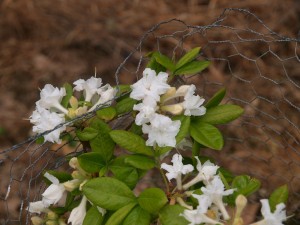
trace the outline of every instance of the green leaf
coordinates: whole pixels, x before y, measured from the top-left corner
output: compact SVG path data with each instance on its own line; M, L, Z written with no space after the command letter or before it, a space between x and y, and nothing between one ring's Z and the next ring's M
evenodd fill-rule
M97 111L96 113L99 118L104 120L105 121L109 121L113 119L117 114L117 112L115 108L113 107L106 107L108 108L104 108Z
M178 119L181 121L181 125L178 133L176 136L176 142L177 144L181 142L188 134L190 125L190 118L191 117L182 115L178 117L176 117L176 121Z
M219 105L223 99L226 93L226 89L224 88L221 89L216 93L214 95L211 99L209 99L207 103L204 105L207 109L215 106Z
M55 170L47 170L46 172L52 175L58 179L60 183L64 183L65 182L73 179L71 175L69 173L57 171ZM45 181L45 183L50 184L52 184L51 180L50 182L46 177L43 177Z
M117 103L115 107L116 107L116 109L117 115L124 114L129 112L133 110L133 106L136 104L137 100L132 99L129 97L122 99L121 101Z
M117 90L119 90L117 94L116 93L116 98L117 98L126 93L131 91L131 89L130 85L118 85L113 87Z
M87 211L87 212L83 222L83 225L101 225L103 220L103 218L102 214L98 211L97 207L93 206Z
M151 215L146 211L139 206L136 206L128 215L123 222L123 224L121 225L150 225L151 221Z
M180 68L176 70L174 74L177 75L193 75L200 72L209 66L210 62L208 61L193 61L186 64Z
M133 154L135 155L130 155L125 158L125 163L130 165L136 168L145 170L149 170L155 167L155 163L154 160L146 156L142 155L137 155Z
M66 95L62 98L61 104L64 108L68 108L70 98L71 98L73 94L73 90L72 86L68 83L66 83L65 82L64 87L66 91Z
M126 156L122 156L115 158L109 167L112 172L117 179L123 182L129 187L133 189L136 185L139 179L139 174L136 168L133 167L126 164L125 161Z
M185 208L179 205L167 205L159 211L159 221L160 221L162 225L187 225L190 223L182 216L179 215L182 214L185 209Z
M141 137L135 134L128 131L120 130L114 130L110 132L110 136L115 142L116 143L123 148L131 152L145 155L152 156L153 156L153 152L151 148L147 146L146 145L145 140Z
M227 202L232 205L236 204L235 203L235 200L238 195L241 194L245 196L249 196L250 195L259 189L261 184L260 181L247 175L241 175L236 177L235 177L232 182L231 187L232 188L236 189L233 194L234 195L226 196L225 198L226 202Z
M129 188L129 187L122 182L114 178L106 177L101 177L99 178L95 178L87 182L83 187L83 192L86 197L94 204L103 208L110 210L117 210L131 203L136 202L136 198L133 193Z
M88 141L94 139L98 134L98 130L94 129L96 128L89 127L85 127L82 131L78 130L76 130L76 135L79 139L81 141Z
M153 56L157 62L166 68L173 72L175 70L175 66L171 59L164 55L158 52L154 52L153 55Z
M196 117L194 118L200 122L203 122L211 124L225 124L234 120L243 114L244 110L239 106L237 105L233 105L228 104L224 105L219 105L208 109L205 115L198 117Z
M118 225L122 224L122 222L125 218L130 212L136 204L137 203L131 203L127 205L126 205L119 209L114 213L111 216L108 220L105 225Z
M281 203L286 203L288 199L288 186L286 185L282 185L284 186L281 186L274 191L272 193L269 199L269 204L272 212L274 212L276 210L276 206Z
M91 127L96 129L98 132L98 134L94 139L90 140L90 144L93 152L96 152L100 154L104 160L109 161L113 154L114 149L115 145L114 141L110 137L109 133L111 130L109 126L104 122L101 120L97 118L95 118L90 125Z
M100 171L101 169L102 168L106 166L106 163L101 154L94 152L90 152L88 153L84 153L77 157L78 159L78 161L82 169L89 173L95 173Z
M150 59L149 63L147 64L146 68L151 68L149 69L155 70L156 73L163 72L167 71L165 70L167 69L156 61L155 57L152 56Z
M43 144L45 140L44 141L44 136L41 136L35 140L36 144Z
M141 207L150 213L155 213L159 211L168 201L168 200L164 192L159 188L148 188L143 191L138 198L138 202Z
M129 130L127 130L137 135L142 136L143 132L142 131L142 126L138 126L136 123L132 123L132 124Z
M194 60L198 55L200 51L200 47L197 47L193 49L188 52L182 57L179 60L176 65L176 70L183 66L184 65Z
M194 140L195 140L199 143L207 147L217 150L221 150L224 144L223 136L217 128L210 124L197 121L192 121L190 128L190 134Z

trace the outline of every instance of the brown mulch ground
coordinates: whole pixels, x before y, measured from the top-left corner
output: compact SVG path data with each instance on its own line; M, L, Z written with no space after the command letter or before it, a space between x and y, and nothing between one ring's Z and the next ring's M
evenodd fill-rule
M255 14L271 29L285 36L296 38L300 29L300 1L265 0L257 1L247 0L234 2L227 0L189 0L123 1L119 0L105 1L92 1L76 0L72 1L48 0L39 1L29 0L3 0L0 4L0 142L1 150L20 142L29 137L31 126L27 119L34 108L34 102L38 99L39 91L47 82L60 87L65 82L72 82L80 78L87 78L94 74L94 69L106 82L115 83L114 74L118 66L131 51L138 45L140 37L150 28L161 21L173 18L180 19L191 25L210 25L228 6L248 9ZM262 113L257 113L256 108L280 118L279 112L284 111L293 124L300 124L299 111L284 102L278 104L278 110L273 112L269 103L260 99L252 100L253 94L246 94L254 90L254 94L273 99L277 98L283 89L285 94L296 106L300 105L299 89L288 84L282 84L279 89L272 84L260 83L259 79L253 81L251 86L232 80L228 82L228 72L225 63L211 66L209 72L216 81L230 84L230 97L237 97L252 103L245 106L249 116L256 117L255 121L251 120L254 128L248 130L242 129L248 120L229 128L229 135L244 141L250 136L251 146L240 143L230 142L224 154L235 153L233 157L224 156L220 161L227 168L238 173L247 172L252 165L256 165L255 175L260 178L269 177L263 181L268 188L263 189L259 196L267 196L271 188L266 184L272 182L279 186L283 183L277 176L283 177L292 184L294 194L300 191L299 165L299 129L288 128L290 124L286 121L278 124ZM261 73L275 80L280 80L276 59L266 57L257 62ZM253 29L264 29L248 18L229 17L226 24L234 27L247 26ZM254 70L247 60L243 61L232 56L231 61L234 71L250 71L241 78L248 79ZM238 51L249 56L264 52L266 46L249 44L238 45ZM208 48L206 54L211 57L223 57L234 53L221 44L215 52ZM299 62L287 65L293 82L300 83ZM288 55L293 51L294 46L273 48L275 53ZM155 43L147 42L143 47L143 52L151 51ZM130 83L135 77L121 76L120 83ZM291 137L274 134L274 130L284 132L287 128ZM135 69L138 58L134 58L128 68ZM287 143L296 151L288 151L290 147L285 147L283 153L281 143ZM162 51L168 53L170 44L160 46ZM9 176L8 171L0 167L1 176ZM246 171L240 171L240 163L248 165ZM270 126L257 128L262 121ZM224 31L224 41L232 34ZM212 40L215 36L208 31L207 38ZM18 162L27 163L26 157ZM297 207L300 200L292 207ZM203 80L210 81L204 76ZM23 170L21 164L18 169ZM169 29L166 25L163 29Z

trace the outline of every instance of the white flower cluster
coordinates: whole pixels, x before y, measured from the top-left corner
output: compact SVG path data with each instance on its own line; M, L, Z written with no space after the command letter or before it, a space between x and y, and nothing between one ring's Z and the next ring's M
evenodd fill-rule
M58 179L54 176L46 172L44 175L52 184L43 192L42 197L42 201L30 202L29 207L26 209L31 213L35 213L39 214L43 212L43 213L47 213L52 212L48 208L52 205L59 203L64 205L65 203L66 192L71 192L77 188L81 189L84 184L91 178L91 174L84 171L80 166L76 157L75 157L70 160L69 164L74 170L72 174L72 180L67 181L61 184ZM73 225L82 225L83 221L86 214L86 209L87 197L83 196L79 205L72 210L67 223L71 223ZM99 207L97 208L101 214L105 214L105 210Z
M111 104L111 103L115 96L116 90L109 85L109 84L102 86L102 78L91 77L90 79L86 80L80 79L74 82L75 87L74 88L75 91L82 91L85 98L83 106L79 106L79 101L73 96L71 97L69 102L71 107L66 109L61 103L64 96L66 96L66 92L65 88L59 88L55 87L50 84L46 84L44 88L40 91L40 100L36 102L36 108L30 117L30 122L35 125L33 127L33 132L39 134L53 129L66 121L66 118L73 118L81 115L87 112L93 111L96 107L102 104ZM49 133L44 135L44 140L54 143L61 143L60 133L66 130L66 126L62 126ZM93 106L89 108L86 103L89 103Z
M143 77L133 85L131 85L132 90L130 97L133 99L142 101L141 103L134 105L133 109L140 112L136 116L135 123L142 126L143 133L148 134L148 139L145 143L149 146L153 146L157 145L161 147L167 146L174 147L176 146L176 136L179 131L181 123L179 120L173 122L169 116L158 113L158 111L163 111L175 115L179 115L183 113L187 116L191 116L192 115L197 116L205 114L206 110L204 106L201 106L205 100L198 95L194 95L196 87L193 85L183 85L177 89L167 84L168 74L164 72L159 72L158 74L153 70L147 67L143 72ZM183 97L183 102L172 104L167 104L179 98Z
M196 209L190 209L190 206L182 204L184 206L188 208L180 215L190 222L189 225L198 225L203 223L208 224L223 224L220 220L219 211L223 219L229 221L230 217L222 200L223 196L227 196L233 193L234 189L225 190L225 187L220 177L216 174L219 166L215 165L209 161L207 161L202 165L198 157L195 157L197 161L197 165L196 167L198 174L190 181L182 186L181 179L182 174L186 174L192 172L194 169L192 165L184 165L182 162L182 156L178 154L174 154L171 162L174 165L169 165L165 163L161 164L161 168L167 171L166 176L169 181L176 178L177 188L180 190L186 190L198 182L203 182L205 186L201 187L202 195L192 194L192 196L198 200L198 205ZM271 212L268 200L266 199L261 200L262 206L261 212L264 217L264 219L256 223L250 225L283 225L282 221L286 220L285 204L282 203L277 206L274 213ZM213 218L207 214L213 214L215 218ZM243 207L245 206L246 202Z

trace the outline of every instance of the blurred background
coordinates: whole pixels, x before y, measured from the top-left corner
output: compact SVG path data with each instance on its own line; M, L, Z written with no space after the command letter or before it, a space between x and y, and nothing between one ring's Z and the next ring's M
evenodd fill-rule
M86 79L95 74L111 84L115 84L115 74L119 66L131 52L135 51L118 72L120 84L131 84L142 71L138 66L143 55L149 51L158 50L170 56L174 54L180 55L186 50L199 46L203 47L203 57L212 61L212 65L200 76L187 79L186 82L197 83L199 93L207 98L223 86L228 87L227 102L241 105L247 110L243 118L227 127L222 127L226 134L227 142L221 155L207 150L202 153L215 158L223 166L236 174L247 173L261 180L263 184L261 191L252 198L253 203L249 212L252 219L259 207L258 199L268 196L275 187L288 183L292 195L289 211L299 213L296 209L300 206L300 134L299 130L300 82L299 43L294 41L286 42L271 31L296 40L300 29L300 0L242 0L238 1L220 0L154 0L150 1L102 0L75 0L71 1L65 0L1 0L0 6L0 151L22 142L31 135L31 126L28 119L35 107L35 103L39 98L39 89L48 83L60 87L66 82L71 83L80 78ZM19 150L6 155L0 154L0 166L1 175L8 179L24 169L31 169L33 157L27 152L20 157ZM215 30L213 26L208 26L206 30L199 30L193 34L189 26L204 26L212 24L220 17L225 8L240 8L248 10L256 16L236 10L221 17L225 22ZM18 213L20 206L21 182L27 179L24 172L16 188L19 194L8 204L0 201L9 211ZM173 17L186 23L176 21L163 24L143 37L149 29L162 21L172 19ZM0 187L1 198L6 193L7 185L3 181ZM300 224L297 219L290 224ZM38 182L35 187L41 188ZM27 193L26 200L30 200Z

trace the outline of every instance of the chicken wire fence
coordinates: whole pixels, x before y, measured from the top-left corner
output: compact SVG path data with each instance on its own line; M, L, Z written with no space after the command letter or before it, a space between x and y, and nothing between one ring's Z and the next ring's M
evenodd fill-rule
M227 125L221 126L225 139L225 148L221 151L202 149L200 154L214 158L219 165L224 167L234 174L247 174L261 180L262 188L256 193L250 197L254 212L254 217L259 212L259 199L268 198L270 193L277 187L284 184L288 185L290 194L287 206L288 215L294 215L286 224L300 224L300 115L300 52L298 46L300 39L285 37L273 31L254 14L246 10L240 9L226 9L214 23L202 26L193 26L176 19L162 22L156 25L143 35L138 45L125 59L116 70L115 80L118 85L120 78L125 78L129 81L133 81L141 76L143 69L147 63L146 53L150 51L158 51L169 56L178 58L191 48L201 46L201 53L199 58L211 61L209 68L196 76L185 76L177 79L178 84L187 83L195 83L199 94L208 99L218 90L225 86L227 93L224 102L238 104L244 108L245 112L241 118ZM0 152L1 189L0 194L0 224L30 224L30 217L26 209L30 202L39 200L46 187L42 179L42 172L50 169L67 170L67 158L77 155L82 151L82 146L77 146L71 135L66 134L68 140L61 145L37 144L38 135ZM118 119L114 127L123 126L132 120L128 114ZM71 123L77 120L87 119L95 115L95 111L68 122Z

